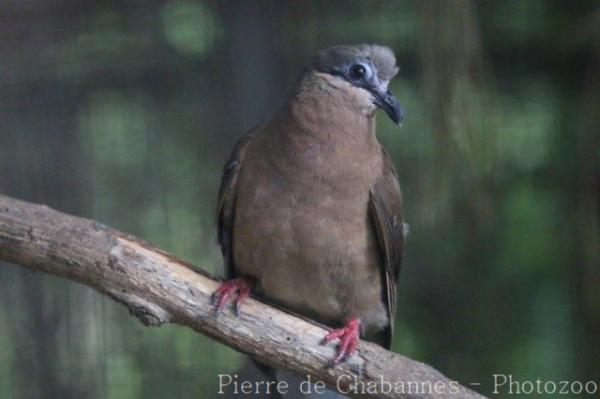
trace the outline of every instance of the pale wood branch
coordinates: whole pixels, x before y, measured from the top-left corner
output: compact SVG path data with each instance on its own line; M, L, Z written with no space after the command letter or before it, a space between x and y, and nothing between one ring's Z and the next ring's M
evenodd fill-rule
M207 273L154 248L138 239L102 225L94 221L65 214L41 205L35 205L0 195L0 259L83 283L127 306L145 325L158 325L168 322L184 325L271 365L288 368L304 375L309 374L331 386L338 386L347 392L358 381L356 388L375 386L379 391L368 396L387 398L482 398L482 396L450 380L430 366L388 351L374 344L362 341L358 353L346 363L334 368L326 368L328 362L334 355L334 347L319 345L327 330L323 327L253 298L244 303L239 318L229 308L217 316L211 305L211 295L220 282ZM386 392L391 385L391 392Z

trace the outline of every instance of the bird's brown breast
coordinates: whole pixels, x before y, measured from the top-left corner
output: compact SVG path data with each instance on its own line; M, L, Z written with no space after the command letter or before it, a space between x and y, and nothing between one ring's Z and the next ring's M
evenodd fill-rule
M234 233L234 262L239 273L255 277L262 295L293 310L326 323L337 323L350 316L360 316L363 324L381 327L387 323L387 315L382 302L381 261L368 212L369 190L382 169L381 149L374 136L364 127L362 136L342 137L337 140L327 139L327 132L315 137L303 131L301 126L290 129L290 120L284 122L288 130L282 134L280 127L284 123L275 119L260 132L248 152L240 176L237 192Z

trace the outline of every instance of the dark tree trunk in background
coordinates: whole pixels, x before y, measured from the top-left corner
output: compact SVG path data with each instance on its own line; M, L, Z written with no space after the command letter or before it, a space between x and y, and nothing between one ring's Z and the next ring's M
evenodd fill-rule
M0 46L0 56L3 62L2 94L0 100L0 191L32 201L45 202L59 209L76 213L89 212L86 207L85 165L77 131L79 98L70 91L68 82L55 79L52 72L57 66L54 59L42 58L47 54L59 55L60 38L69 36L69 27L63 23L75 9L57 5L44 11L44 19L36 14L8 6L4 10L0 30L4 45ZM89 309L72 304L72 298L81 306L99 300L87 290L45 275L38 275L3 263L0 267L0 295L3 306L11 306L14 310L7 313L7 328L12 329L11 338L26 341L28 345L15 345L15 368L1 371L11 375L24 390L25 397L76 398L97 396L102 378L101 354L86 356L85 335ZM71 364L71 358L80 363L85 359L93 364ZM57 25L62 27L56 35Z
M435 228L428 232L440 245L436 247L437 268L444 276L423 296L436 316L432 328L445 331L438 347L449 347L451 342L460 342L469 333L460 326L470 325L469 317L474 310L470 299L474 292L486 291L486 278L474 278L474 276L484 276L491 265L481 259L482 253L472 249L484 247L486 240L486 232L494 222L495 212L491 189L494 185L496 136L492 104L481 103L481 98L489 98L494 82L487 74L477 4L469 0L420 2L420 39L418 49L422 68L421 86L428 123L433 134L431 160L420 169L423 192L417 197L429 204L421 208L429 213L420 216ZM443 244L448 237L460 237L461 244L446 249ZM446 353L444 357L449 366L459 354ZM458 252L464 263L456 264L448 260ZM467 280L469 290L453 291ZM480 124L482 111L489 113L489 119ZM474 375L478 372L474 368L469 371ZM470 355L477 356L476 349ZM460 175L455 170L463 171Z
M23 103L15 107L14 103L2 110L11 110L2 116L3 133L0 137L0 188L5 192L33 201L44 201L57 208L76 213L88 211L82 207L82 201L86 188L79 178L83 172L81 159L82 155L75 127L76 119L76 98L64 98L55 102L55 93L64 91L59 82L17 82L12 89L16 98L22 99ZM100 377L102 373L65 376L58 365L68 365L70 358L82 358L85 341L80 339L86 323L86 310L78 306L70 306L72 297L80 304L96 300L85 290L47 276L32 276L31 272L4 265L0 269L0 293L3 303L22 308L10 313L9 328L13 329L13 337L29 337L29 345L17 347L17 369L12 371L17 378L28 378L20 383L25 387L29 387L29 397L78 398L85 394L94 394L94 379ZM28 103L32 99L37 105L32 109ZM79 392L80 387L86 387L86 392Z
M582 318L585 330L585 341L580 343L583 356L586 360L585 371L588 377L594 379L600 375L600 344L600 297L598 293L600 286L600 78L597 73L600 69L600 31L597 26L600 22L600 12L597 12L594 18L588 22L589 35L596 45L588 65L583 84L579 118L581 122L576 128L577 176L576 182L577 188L573 201L576 205L577 241L580 257L578 264L579 288Z

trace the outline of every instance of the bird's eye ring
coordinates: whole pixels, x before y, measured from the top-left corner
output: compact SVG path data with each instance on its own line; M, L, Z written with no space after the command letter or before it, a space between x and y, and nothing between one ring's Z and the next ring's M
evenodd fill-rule
M366 67L360 64L355 64L350 68L349 73L351 78L357 80L362 79L366 74L367 72Z

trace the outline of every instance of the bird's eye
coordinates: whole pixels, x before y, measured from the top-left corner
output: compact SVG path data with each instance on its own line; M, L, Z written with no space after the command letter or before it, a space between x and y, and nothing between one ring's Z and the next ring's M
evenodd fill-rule
M364 78L367 73L366 67L360 64L355 64L350 68L349 73L351 78L357 80Z

